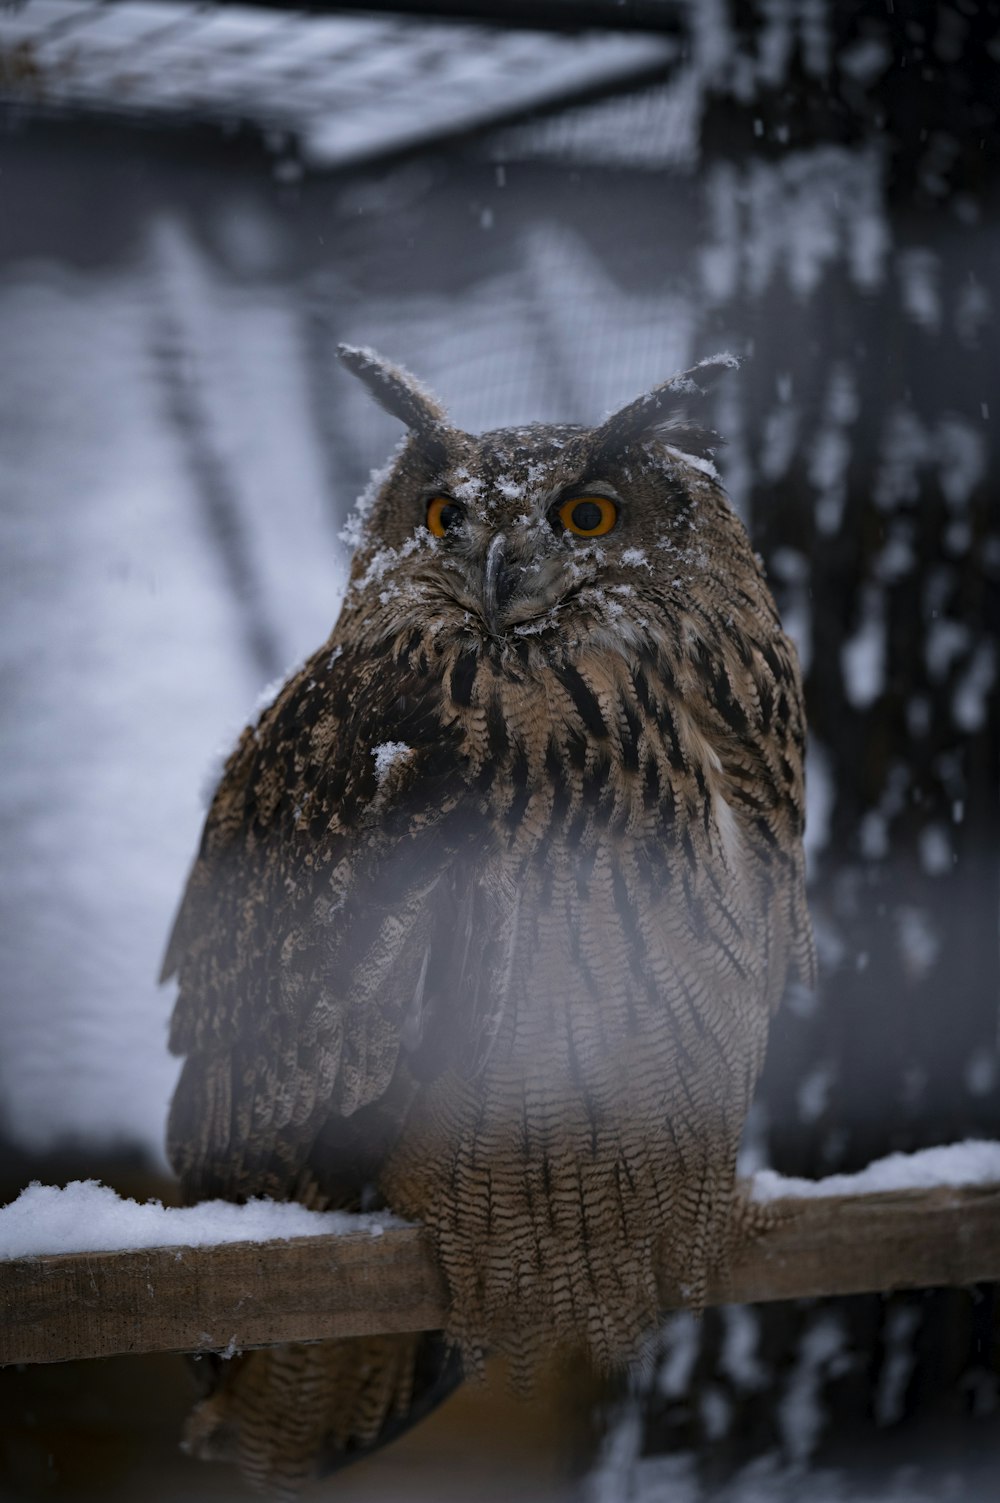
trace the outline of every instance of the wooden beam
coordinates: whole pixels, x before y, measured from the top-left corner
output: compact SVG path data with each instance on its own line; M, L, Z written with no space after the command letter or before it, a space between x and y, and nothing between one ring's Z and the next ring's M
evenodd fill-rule
M0 1364L51 1362L124 1353L231 1350L299 1341L440 1328L446 1314L446 1290L422 1228L410 1227L369 1234L315 1237L264 1243L43 1256L0 1261ZM1000 1186L944 1187L857 1196L777 1200L765 1207L770 1224L743 1247L727 1275L712 1285L707 1303L757 1302L915 1287L961 1286L1000 1279Z

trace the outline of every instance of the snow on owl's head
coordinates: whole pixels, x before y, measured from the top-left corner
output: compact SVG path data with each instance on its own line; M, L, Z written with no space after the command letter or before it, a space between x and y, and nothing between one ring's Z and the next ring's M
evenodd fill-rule
M756 569L744 529L724 496L709 457L719 439L689 416L705 396L695 378L704 367L672 378L592 428L566 424L535 424L471 435L452 427L440 405L413 377L367 350L341 346L341 358L387 410L406 424L409 434L391 466L378 476L348 525L347 538L357 546L346 609L374 635L398 634L404 620L435 618L441 631L456 631L523 658L557 639L562 650L576 642L634 645L668 614L680 619L706 587L738 595ZM733 357L717 357L706 365L734 365Z

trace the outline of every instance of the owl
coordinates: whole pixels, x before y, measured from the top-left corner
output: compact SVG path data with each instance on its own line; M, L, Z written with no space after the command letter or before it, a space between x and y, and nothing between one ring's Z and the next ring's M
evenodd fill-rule
M769 1019L790 981L812 984L813 952L803 886L803 706L796 660L745 532L707 460L713 436L697 425L698 370L669 380L594 427L539 424L472 435L458 430L416 379L369 351L343 347L340 357L408 431L395 457L357 508L350 584L335 630L241 737L214 796L163 967L180 978L170 1046L185 1059L169 1117L169 1152L187 1198L273 1196L319 1208L384 1206L427 1227L450 1293L447 1330L251 1352L219 1366L214 1387L188 1422L188 1447L201 1456L234 1458L257 1490L291 1499L311 1477L384 1443L496 1352L522 1387L553 1348L610 1370L636 1360L669 1293L697 1307L733 1243L736 1148L765 1052Z

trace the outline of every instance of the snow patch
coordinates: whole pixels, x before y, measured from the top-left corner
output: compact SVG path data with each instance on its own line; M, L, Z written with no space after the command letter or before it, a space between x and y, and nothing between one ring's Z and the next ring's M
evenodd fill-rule
M987 446L984 436L959 416L947 416L940 421L936 430L936 448L938 453L940 482L947 504L954 509L965 508L974 491L985 478L987 470Z
M822 1198L831 1196L876 1194L908 1189L930 1189L943 1186L958 1187L1000 1182L1000 1141L966 1140L960 1143L926 1149L910 1154L894 1153L875 1161L855 1174L838 1174L815 1180L783 1176L770 1169L759 1170L751 1181L751 1199L766 1202L782 1198Z
M808 1123L818 1120L827 1110L830 1094L835 1078L835 1067L830 1061L815 1067L801 1082L796 1092L799 1117L801 1121Z
M84 1252L131 1250L169 1246L194 1247L236 1242L259 1242L305 1236L357 1233L379 1236L387 1228L406 1224L387 1212L359 1215L342 1212L314 1212L298 1204L256 1199L239 1206L219 1199L184 1208L164 1207L158 1200L142 1203L121 1196L96 1180L73 1181L63 1188L33 1182L12 1202L0 1210L0 1259Z
M719 477L718 469L712 461L700 455L695 455L687 452L675 445L669 444L662 444L663 450L668 454L679 458L690 467L700 472L712 480L718 481Z
M881 595L869 588L864 593L861 623L853 636L845 641L841 648L841 665L848 702L856 709L865 709L879 699L884 687L886 660L886 628Z
M496 489L504 499L510 502L523 501L525 497L525 486L506 474L497 477L495 484Z
M282 674L271 680L256 696L248 717L232 729L211 754L199 785L199 800L202 808L207 811L210 807L229 759L236 747L245 724L255 724L266 710L270 709L287 682L298 673L306 660L299 658ZM337 649L337 655L343 649ZM334 654L329 661L334 661Z
M824 401L823 417L809 453L809 478L817 493L815 511L818 530L829 537L839 530L846 501L848 472L851 459L851 445L850 430L858 415L859 403L854 373L844 362L838 362L833 368Z
M866 812L858 826L858 839L860 850L865 859L870 861L883 860L889 853L889 839L888 824L885 814L880 810L874 809Z
M371 754L375 761L375 772L378 785L382 786L388 777L391 769L398 760L409 757L413 750L406 743L390 741L380 744L372 749Z
M808 1461L815 1449L825 1424L826 1417L821 1402L821 1392L827 1378L841 1373L850 1360L845 1353L846 1338L843 1323L837 1315L825 1314L807 1329L800 1342L798 1358L778 1407L778 1421L785 1448L791 1460L798 1465Z
M953 664L968 651L970 642L969 630L965 624L946 618L933 619L928 628L925 643L925 659L929 675L934 682L941 682L947 675Z
M996 1051L983 1047L974 1052L966 1064L963 1077L967 1091L974 1096L987 1096L996 1088L999 1062Z
M751 1307L739 1305L722 1306L723 1338L719 1361L721 1370L739 1392L749 1393L761 1390L768 1384L768 1373L758 1356L761 1322L760 1314Z
M434 547L437 541L430 532L420 528L403 543L398 549L388 546L377 549L370 559L363 575L351 586L354 590L363 591L376 584L380 584L388 571L422 547ZM382 593L388 598L392 598L397 588L390 583L388 589ZM385 601L380 594L380 600Z
M682 1311L671 1317L663 1327L662 1336L664 1355L657 1377L657 1387L663 1398L676 1399L683 1397L688 1391L700 1347L700 1322L692 1312Z
M989 697L993 689L996 676L996 654L994 642L982 640L977 646L970 662L956 687L952 700L952 712L955 722L959 728L969 734L979 732L986 723Z
M702 281L708 302L729 301L742 290L758 297L781 275L803 301L813 294L829 266L844 262L853 282L865 291L880 286L891 241L884 210L883 159L876 150L853 151L836 145L785 153L775 164L755 158L742 172L725 163L710 170L706 187L712 234L701 254Z
M405 435L397 444L389 460L383 465L372 470L366 488L358 498L339 535L340 540L353 551L361 546L365 539L368 518L379 494L392 473L409 440L409 435Z
M799 428L799 412L793 407L785 404L773 408L764 421L762 443L758 458L761 478L771 483L780 479L788 472L795 454Z
M892 63L892 50L881 37L863 37L841 49L838 59L839 70L863 86L870 85L883 74Z
M885 1330L885 1355L878 1379L874 1402L876 1424L885 1427L898 1422L904 1415L906 1393L916 1361L913 1339L920 1325L921 1317L920 1310L912 1304L897 1305L889 1313Z
M900 905L895 914L899 948L905 970L912 980L920 980L929 972L937 960L941 947L941 940L934 928L929 913L924 909L910 905Z
M823 745L814 737L810 736L808 743L805 786L806 800L806 817L803 843L809 876L814 875L819 854L829 843L832 817L836 797L834 779L829 755Z
M937 333L940 328L942 317L940 286L940 265L938 256L927 248L915 247L902 253L900 257L899 268L903 305L907 314L918 325L930 333Z
M706 1438L710 1443L721 1440L729 1431L732 1418L732 1403L722 1388L717 1385L707 1384L702 1390L699 1403L699 1412Z
M207 812L210 808L224 773L226 765L235 745L235 738L226 738L210 756L198 786L198 798L200 807Z
M988 289L970 271L968 282L960 288L957 294L954 316L954 326L960 340L967 346L975 347L979 342L981 334L991 320L993 312L992 298Z
M919 850L921 866L928 876L943 876L952 869L954 858L949 831L943 824L932 823L925 826L919 835Z
M907 407L897 406L890 414L886 422L882 443L882 453L873 493L876 504L881 510L890 511L903 502L915 502L919 496L919 471L929 461L931 448L929 437L918 417Z

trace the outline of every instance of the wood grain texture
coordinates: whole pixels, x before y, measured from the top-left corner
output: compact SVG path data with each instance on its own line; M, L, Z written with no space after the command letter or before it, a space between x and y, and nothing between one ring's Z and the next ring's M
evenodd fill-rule
M389 1229L380 1237L345 1235L263 1243L47 1256L0 1261L0 1364L50 1362L126 1353L234 1350L310 1340L437 1329L448 1316L445 1284L422 1228ZM918 1287L960 1286L1000 1279L1000 1185L957 1189L948 1187L873 1195L775 1201L766 1207L772 1224L735 1256L729 1274L709 1287L707 1303L756 1302Z

